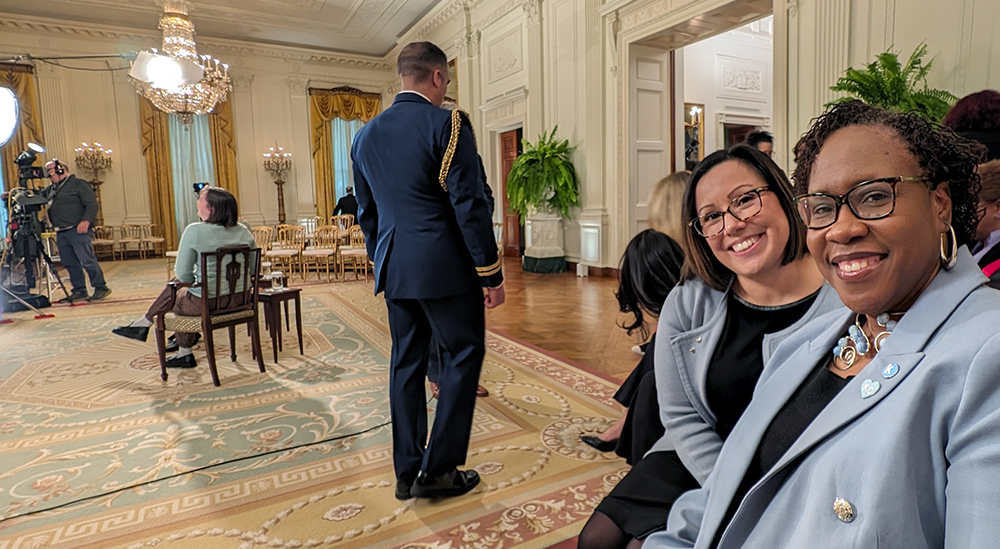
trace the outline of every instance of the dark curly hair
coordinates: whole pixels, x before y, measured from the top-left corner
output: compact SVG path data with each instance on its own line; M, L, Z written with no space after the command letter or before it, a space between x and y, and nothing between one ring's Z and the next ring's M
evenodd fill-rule
M984 146L959 136L949 129L929 122L917 114L892 112L854 100L836 104L825 113L814 120L811 127L794 147L796 167L793 173L796 194L807 194L812 169L817 156L828 138L838 130L851 126L881 126L891 130L900 137L919 164L932 189L943 182L948 182L952 201L952 222L958 245L969 245L973 243L978 219L977 212L980 181L976 168L987 150Z
M635 235L628 245L621 259L619 267L619 288L615 293L621 312L633 314L633 322L620 325L630 334L638 328L643 340L647 339L649 334L644 321L644 313L654 316L658 316L667 296L679 280L681 267L684 260L684 253L680 245L670 237L653 229L647 229Z

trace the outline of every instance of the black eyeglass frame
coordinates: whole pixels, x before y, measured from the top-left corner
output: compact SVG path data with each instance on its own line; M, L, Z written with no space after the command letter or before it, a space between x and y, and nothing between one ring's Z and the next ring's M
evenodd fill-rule
M894 212L897 195L896 186L901 182L918 182L926 184L927 178L920 176L894 176L863 181L855 185L842 195L836 195L818 192L798 196L794 198L797 213L807 229L814 230L824 229L836 223L843 205L846 204L853 215L859 220L874 220L886 218ZM859 214L849 200L847 196L861 188L875 183L889 183L892 193L892 205L888 212L872 217L866 217ZM803 202L810 197L822 197L832 199L836 205L832 221L822 226L810 226L808 222L803 216Z
M761 186L747 191L732 199L726 209L714 211L697 217L687 224L698 234L704 238L711 238L720 234L725 230L725 213L728 213L737 220L745 222L758 215L763 208L762 199L760 195L761 192L771 190L769 186ZM749 216L742 218L732 211L733 205L738 201L744 197L751 194L756 195L758 206L758 210ZM715 214L722 214L722 223L720 229L716 232L710 235L706 235L702 230L703 223L701 222L703 218Z

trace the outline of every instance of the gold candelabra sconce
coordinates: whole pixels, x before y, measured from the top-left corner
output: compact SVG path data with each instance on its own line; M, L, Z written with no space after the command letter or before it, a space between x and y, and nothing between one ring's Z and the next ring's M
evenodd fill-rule
M83 142L81 147L75 149L76 156L75 160L77 167L91 174L90 184L93 188L98 205L97 222L98 227L104 225L100 189L103 182L101 178L104 172L108 171L112 168L111 149L104 149L102 145L96 142L91 144Z
M283 193L284 177L292 167L291 153L283 151L284 149L276 144L274 147L269 147L267 152L263 154L264 160L263 165L266 171L268 171L275 180L274 182L277 187L279 223L284 224L286 218Z

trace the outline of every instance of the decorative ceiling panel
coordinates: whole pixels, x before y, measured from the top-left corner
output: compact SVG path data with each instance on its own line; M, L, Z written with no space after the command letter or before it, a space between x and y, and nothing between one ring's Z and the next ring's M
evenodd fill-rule
M416 21L430 10L440 0L190 0L189 15L195 27L198 38L220 38L317 49L327 51L379 56L386 55L395 45L398 37ZM158 0L46 0L31 2L23 0L0 0L0 13L75 22L110 25L157 34L157 22L163 10Z

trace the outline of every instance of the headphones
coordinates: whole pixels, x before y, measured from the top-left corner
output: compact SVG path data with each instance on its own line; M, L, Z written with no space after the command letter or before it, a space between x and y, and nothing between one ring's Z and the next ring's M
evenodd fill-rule
M67 172L66 167L60 160L54 158L50 161L54 164L53 169L55 174L59 175L63 175Z

